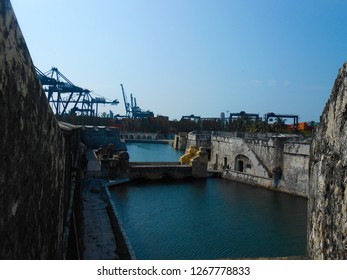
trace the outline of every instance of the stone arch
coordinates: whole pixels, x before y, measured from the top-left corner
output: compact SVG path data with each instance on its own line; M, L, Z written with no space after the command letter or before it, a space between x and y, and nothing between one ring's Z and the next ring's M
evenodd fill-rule
M148 135L147 138L147 140L152 140L152 136L150 135Z
M141 138L141 136L139 135L137 135L137 139L140 140Z
M134 135L131 134L130 137L130 139L134 139Z
M142 138L144 141L146 139L146 135L143 135Z
M238 154L235 158L234 163L234 170L240 172L249 173L249 171L248 170L252 168L252 163L250 159L246 156L242 154Z

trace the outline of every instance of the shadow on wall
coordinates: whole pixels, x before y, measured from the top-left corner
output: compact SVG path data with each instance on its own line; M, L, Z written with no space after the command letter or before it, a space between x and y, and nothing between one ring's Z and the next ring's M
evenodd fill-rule
M80 235L80 228L77 220L81 218L78 206L72 209L73 201L80 201L79 148L79 129L63 124L61 129L50 107L38 79L28 50L14 14L10 1L2 0L0 4L0 75L1 79L0 100L0 127L1 135L0 139L1 155L0 182L0 259L53 259L78 258L80 245L71 234Z

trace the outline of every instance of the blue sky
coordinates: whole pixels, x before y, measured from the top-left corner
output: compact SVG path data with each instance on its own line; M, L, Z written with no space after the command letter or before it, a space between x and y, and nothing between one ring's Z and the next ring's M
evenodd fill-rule
M92 90L97 94L113 100L117 98L122 103L113 107L100 106L99 111L111 109L115 114L124 114L124 105L119 84L123 83L127 94L133 93L141 109L178 119L183 115L195 114L205 117L219 117L221 112L237 112L244 111L263 115L268 112L283 114L298 114L301 121L318 121L329 95L339 69L347 58L347 19L345 15L347 1L333 0L282 0L215 0L211 1L183 0L103 0L93 1L71 0L11 0L14 9L35 65L44 72L55 66L76 85Z

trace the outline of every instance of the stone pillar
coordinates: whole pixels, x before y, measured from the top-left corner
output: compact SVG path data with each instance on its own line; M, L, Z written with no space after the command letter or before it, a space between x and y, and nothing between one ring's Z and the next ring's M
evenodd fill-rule
M179 135L175 135L174 141L173 143L173 147L177 150L184 150L186 149L187 141L187 133L181 132L177 134Z
M208 156L208 154L203 147L200 147L196 157L193 158L191 162L192 170L192 176L196 178L206 178L207 176Z
M320 123L314 135L311 147L309 173L310 180L309 185L308 233L308 248L307 252L310 259L347 259L347 191L346 187L347 179L347 72L347 64L345 63L340 70L329 99L322 114Z
M124 151L121 151L114 155L113 158L108 160L108 164L109 174L108 172L109 179L113 179L111 180L122 178L129 178L130 174L129 156L128 152Z

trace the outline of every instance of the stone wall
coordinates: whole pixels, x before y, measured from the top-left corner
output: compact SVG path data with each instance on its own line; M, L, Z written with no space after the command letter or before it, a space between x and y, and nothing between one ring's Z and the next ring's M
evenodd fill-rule
M239 172L234 170L227 169L223 170L222 175L223 178L234 181L237 181L248 184L261 187L296 195L304 197L308 197L308 177L307 168L302 168L302 166L308 165L308 156L303 157L299 157L298 161L295 157L288 159L289 163L294 165L293 167L287 166L283 173L283 178L277 182L274 178L269 178L258 176L243 172ZM301 167L297 166L301 164ZM298 163L302 161L302 163Z
M35 69L9 0L0 0L0 129L1 133L0 142L0 214L0 259L59 259L66 258L68 254L70 226L71 220L67 213L74 213L71 209L71 198L76 195L72 190L72 171L78 158L74 153L78 136L72 130L63 132L53 114L37 77Z
M194 132L189 132L188 134L185 152L186 153L190 146L194 146L197 148L201 147L205 147L208 151L210 149L211 137L211 133L209 132L200 132L192 131Z
M120 138L124 140L155 140L159 138L158 135L158 133L153 133L147 132L149 133L137 132L130 132L122 131L120 134Z
M192 171L192 167L187 165L181 165L177 164L173 165L170 165L166 163L152 163L152 165L145 163L144 164L140 163L135 164L133 162L130 166L130 180L142 179L146 179L155 180L170 177L168 178L181 179L191 177L193 176Z
M101 146L106 147L110 144L114 144L115 150L126 150L126 146L124 142L121 141L120 132L119 128L114 127L96 126L82 126L82 142L89 148L93 148L95 149Z
M305 143L285 142L283 148L283 163L282 167L283 173L282 175L283 179L281 182L280 186L289 192L290 192L306 196L308 196L308 190L309 178L308 174L309 162L310 143Z
M229 172L223 172L222 176L227 179L240 181L251 184L275 189L281 191L307 197L308 195L308 173L309 153L310 143L303 143L301 137L297 135L253 134L249 133L236 133L214 132L208 137L208 135L191 132L188 136L189 142L191 145L207 147L209 154L209 169L221 171L231 171Z
M182 132L181 132L176 135L175 136L172 145L174 149L179 150L186 150L187 145L187 141L188 133Z
M250 149L246 143L243 138L232 137L228 137L212 136L211 143L210 165L213 169L218 170L222 170L226 168L233 170L238 170L237 161L236 159L241 156L248 158L244 165L244 172L252 175L269 178L270 172L258 156Z
M271 175L272 170L278 167L282 168L283 158L283 152L284 142L288 139L285 137L271 137L273 138L261 139L246 139L244 140L248 148L259 157L259 159L266 168Z
M328 101L321 117L320 123L314 135L310 153L310 161L309 174L310 178L309 189L308 234L308 257L312 259L347 259L347 190L346 186L347 182L347 141L346 141L347 129L347 64L345 63L340 70Z
M272 179L271 178L267 178L256 176L241 172L239 172L231 170L227 170L223 171L222 177L229 180L236 181L256 186L272 189L274 188L274 184Z

